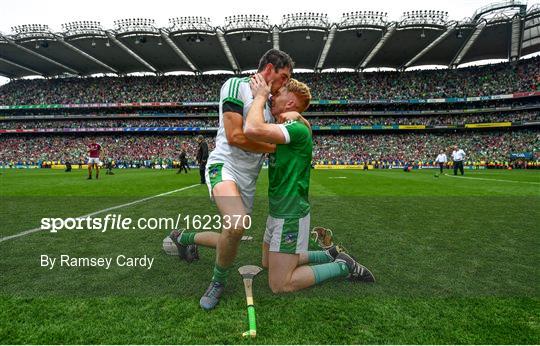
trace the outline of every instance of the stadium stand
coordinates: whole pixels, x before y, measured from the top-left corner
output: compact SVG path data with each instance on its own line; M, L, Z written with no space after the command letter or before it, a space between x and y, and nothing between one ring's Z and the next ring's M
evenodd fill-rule
M281 24L272 25L266 16L243 15L226 18L224 27L214 27L207 18L197 17L170 18L170 27L159 29L151 19L127 19L116 21L114 29L104 29L98 21L67 22L58 33L44 25L23 25L14 27L11 35L0 34L0 74L13 79L0 88L0 165L16 166L20 162L49 167L51 162L78 161L84 158L87 141L101 141L107 155L123 167L149 167L158 159L174 165L181 143L187 143L191 157L195 149L193 135L200 134L207 136L211 145L217 124L218 94L222 84L232 74L203 74L208 71L222 70L241 75L257 67L258 58L268 49L278 47L292 56L297 68L314 71L293 76L312 87L313 101L305 115L312 122L315 142L314 162L356 164L360 162L430 162L438 151L459 143L467 153L469 160L477 162L507 162L514 153L538 164L540 113L540 57L521 59L525 55L540 51L540 7L511 3L516 15L510 17L496 7L484 9L465 21L450 21L446 12L429 10L405 12L397 23L388 21L386 13L371 11L345 12L339 22L331 23L325 15L311 12L285 15ZM460 68L461 64L484 59L507 59L504 63ZM426 70L406 70L421 65L441 65L449 68ZM382 67L395 70L370 72L365 69ZM47 77L43 79L20 79L30 75ZM165 75L174 71L190 73L179 75ZM340 68L348 68L355 72L336 72ZM133 72L153 75L132 76Z
M538 111L527 111L523 112L496 113L477 115L441 115L418 117L353 117L309 116L310 112L306 113L312 126L361 125L390 125L394 124L403 125L416 125L416 124L433 126L450 125L461 125L479 123L508 122L516 123L526 121L540 121L540 115ZM80 119L66 120L22 120L0 121L0 129L56 129L71 128L75 129L94 128L159 127L188 127L217 128L219 120L215 117L203 119L195 118L187 119L169 118L135 119L131 118L123 119L116 119L84 120Z
M430 163L434 161L436 155L440 150L451 151L452 146L457 143L468 153L467 161L472 162L490 161L509 162L508 153L529 151L540 146L540 133L536 131L524 130L526 131L510 131L480 132L473 133L469 132L448 134L418 133L390 134L367 134L344 136L332 135L315 137L314 161L340 162L347 163L352 161L363 162L381 161L394 162L417 162Z
M403 133L381 134L323 135L314 137L314 162L328 164L357 164L376 161L400 164L406 162L421 162L425 164L433 162L437 153L441 150L449 151L456 142L468 153L467 162L509 162L508 152L530 152L540 147L540 132L532 130L504 131L448 133ZM55 135L26 137L9 135L0 138L0 165L33 164L42 166L44 162L64 162L68 160L75 162L85 161L86 145L93 141L101 143L106 152L106 157L114 158L117 162L141 162L141 166L148 166L157 161L165 161L171 164L178 159L181 144L185 143L191 156L191 163L196 149L196 142L193 136L104 135L72 136ZM209 148L214 147L213 138L208 138Z
M314 99L334 100L349 99L422 99L496 95L540 90L540 56L513 64L502 63L489 66L473 67L460 69L401 72L351 73L297 73L294 77L312 87ZM67 78L48 80L18 80L10 83L0 89L0 105L71 104L83 103L172 102L195 102L216 101L221 86L231 75L211 75L191 76L182 75L178 76L107 77L93 78Z

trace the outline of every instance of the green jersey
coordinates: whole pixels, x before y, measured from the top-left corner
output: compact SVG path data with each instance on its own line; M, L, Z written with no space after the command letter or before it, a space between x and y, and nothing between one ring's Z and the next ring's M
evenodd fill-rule
M310 210L310 206L308 197L313 144L310 130L304 123L297 121L289 121L279 125L286 139L285 144L280 144L276 145L276 152L269 155L269 212L272 217L279 218L301 218L308 214Z

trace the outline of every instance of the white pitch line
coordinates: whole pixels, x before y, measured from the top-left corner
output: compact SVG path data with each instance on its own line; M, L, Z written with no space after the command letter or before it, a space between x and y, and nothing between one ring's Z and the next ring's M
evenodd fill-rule
M196 184L174 190L152 196L146 197L142 199L134 201L120 205L114 206L102 210L96 211L82 216L74 217L77 219L89 217L109 211L129 206L147 201L155 198L164 196L189 189L201 185L199 184ZM0 243L8 240L20 237L25 235L30 234L41 231L41 228L36 228L28 230L13 235L0 238Z
M505 182L518 183L531 184L540 185L540 182L519 181L510 180L498 179L481 178L473 177L460 176L450 175L445 173L444 175L450 177L455 178L468 179L477 180L492 181Z

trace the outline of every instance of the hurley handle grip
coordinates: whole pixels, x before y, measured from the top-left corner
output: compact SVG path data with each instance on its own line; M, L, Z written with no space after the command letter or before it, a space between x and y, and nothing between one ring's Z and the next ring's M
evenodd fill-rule
M254 306L248 306L248 313L249 327L250 331L252 331L256 332L256 322L255 311Z
M256 335L256 323L255 310L253 305L249 305L251 306L248 306L248 314L249 330L245 332L242 334L244 337L248 336L255 337Z

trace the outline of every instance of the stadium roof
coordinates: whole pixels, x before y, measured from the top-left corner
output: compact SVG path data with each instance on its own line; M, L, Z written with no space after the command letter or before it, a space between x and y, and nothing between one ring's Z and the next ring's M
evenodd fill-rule
M525 2L515 0L490 5L476 11L469 19L460 22L449 21L447 12L428 10L405 12L399 22L388 22L386 13L370 11L344 13L339 23L330 23L326 15L318 13L299 13L284 15L281 24L273 26L265 15L242 15L226 17L224 27L213 27L209 18L199 17L170 18L167 28L157 27L152 19L141 18L117 20L113 29L104 29L99 22L85 21L65 23L62 32L54 32L46 25L32 24L13 27L10 35L0 35L0 74L10 78L38 75L48 77L66 75L90 75L100 73L125 74L135 72L147 72L159 74L176 71L194 72L199 73L217 70L226 70L237 72L255 69L259 58L265 51L273 47L284 50L292 56L297 68L320 70L334 68L362 69L376 67L404 68L425 65L441 65L452 66L484 59L504 59L515 60L524 55L540 51L540 5L527 8Z

